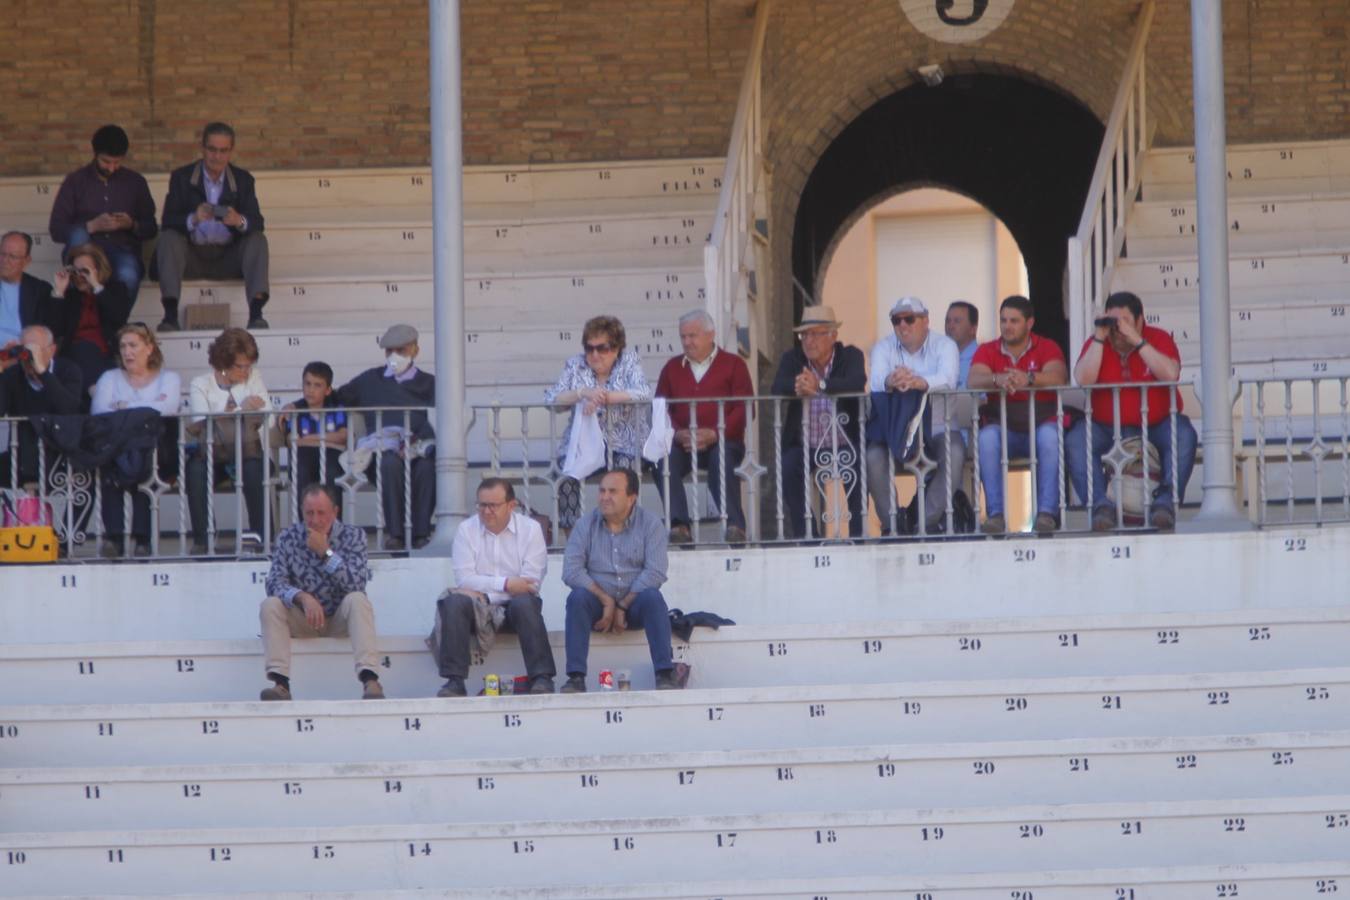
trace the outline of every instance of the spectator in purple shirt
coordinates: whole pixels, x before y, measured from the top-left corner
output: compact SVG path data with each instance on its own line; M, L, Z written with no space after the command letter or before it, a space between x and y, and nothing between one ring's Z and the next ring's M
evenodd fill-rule
M92 242L104 252L112 265L115 278L124 286L134 304L143 275L142 242L154 238L158 231L155 216L155 205L145 178L122 164L129 150L129 138L120 126L109 124L97 129L91 140L94 156L92 162L66 176L55 198L49 221L49 232L53 240L67 247L67 263L69 249Z

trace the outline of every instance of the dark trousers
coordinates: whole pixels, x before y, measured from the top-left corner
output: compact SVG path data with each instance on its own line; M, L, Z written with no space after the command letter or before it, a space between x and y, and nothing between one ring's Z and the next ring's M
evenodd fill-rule
M73 341L61 355L63 362L68 361L77 367L81 374L81 395L82 411L87 413L90 408L91 397L90 390L102 374L115 366L112 355L103 352L97 345L87 341Z
M127 492L117 487L111 479L104 478L102 486L102 515L106 536L120 543L125 537L125 521L124 498ZM130 492L132 496L132 528L131 533L136 543L149 543L151 526L150 497L138 489L134 489Z
M261 232L251 231L231 243L222 245L193 245L185 234L169 229L160 232L156 250L156 265L162 298L180 299L182 279L244 280L247 299L269 294L269 252L266 236Z
M708 472L707 482L715 502L725 511L728 525L744 529L745 523L739 480L735 473L744 457L745 450L743 442L725 441L726 477L720 475L722 453L716 444L697 453L697 465ZM689 525L691 521L687 496L683 484L694 463L694 455L676 444L656 474L656 486L664 499L665 479L662 467L668 463L670 471L670 525ZM723 496L727 500L723 508Z
M310 484L320 481L320 454L321 448L326 455L323 483L333 487L338 497L338 514L340 519L342 508L342 491L337 486L337 477L343 473L339 460L342 451L332 447L324 448L306 446L297 448L293 461L295 488L297 494Z
M215 459L209 483L205 455L200 450L187 460L187 486L190 515L194 542L207 543L207 504L211 501L214 485L225 473L226 463ZM249 528L261 535L263 520L263 460L259 458L246 458L241 465L236 466L235 478L242 475L244 488L243 492Z
M805 535L806 497L804 482L806 462L806 453L801 445L784 448L782 452L782 488L785 510L785 525L786 535L791 538L800 538ZM855 459L851 466L840 465L839 474L844 483L840 486L847 494L847 506L849 517L849 533L851 537L860 537L864 535L863 500L859 469L860 461ZM822 537L825 522L818 520L812 531L813 538ZM812 482L818 467L812 465Z
M555 677L556 667L542 615L542 600L533 594L511 595L506 607L506 617L501 631L518 635L527 675L532 678L539 676ZM441 678L467 677L470 664L470 638L475 629L476 617L473 598L464 594L452 593L438 601L441 623L438 662Z
M667 605L660 591L653 588L638 593L626 615L628 630L645 629L654 670L658 673L673 669L670 619ZM569 675L586 675L591 630L603 614L603 605L596 595L586 589L574 589L567 598L565 631L566 651L566 670Z
M1084 417L1065 436L1065 454L1070 483L1081 501L1087 502L1089 469L1091 473L1091 506L1110 505L1105 492L1115 467L1103 464L1103 458L1115 441L1113 424L1103 424ZM1172 428L1169 418L1147 428L1147 438L1158 450L1162 478L1156 486L1156 502L1170 506L1172 502L1172 486L1176 485L1178 497L1183 498L1194 467L1198 436L1189 418L1183 414L1177 414L1177 455L1178 471L1174 474L1172 466ZM1142 430L1137 426L1121 426L1122 439L1139 436ZM1090 427L1092 448L1089 456L1086 446L1086 433Z
M405 460L397 452L385 452L379 459L382 503L388 535L397 540L404 540L406 511L405 502ZM419 457L411 461L412 538L417 540L430 536L431 520L436 500L435 469L433 460L426 457Z

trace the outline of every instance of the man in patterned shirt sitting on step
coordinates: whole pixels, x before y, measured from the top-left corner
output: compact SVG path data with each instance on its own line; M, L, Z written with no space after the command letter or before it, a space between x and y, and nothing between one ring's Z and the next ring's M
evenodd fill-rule
M363 699L383 699L384 695L377 673L377 647L373 608L364 590L369 577L364 530L338 521L334 490L323 483L312 483L303 490L301 501L303 521L294 523L279 534L266 584L268 598L262 603L260 612L267 676L274 684L260 692L262 701L291 700L289 676L292 638L339 637L350 634L355 658L356 673L363 686Z

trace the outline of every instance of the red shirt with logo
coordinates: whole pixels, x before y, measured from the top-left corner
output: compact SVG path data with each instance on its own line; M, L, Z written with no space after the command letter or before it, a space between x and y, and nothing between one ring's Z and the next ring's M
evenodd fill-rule
M1007 352L1000 337L979 345L972 359L972 366L981 364L988 367L995 375L1015 369L1030 373L1043 371L1047 365L1053 362L1065 362L1063 354L1056 342L1031 334L1026 348L1020 356L1014 359ZM1055 404L1055 391L1037 391L1036 403ZM1020 402L1026 404L1028 397L1028 391L1017 391L1007 394L1008 404Z
M1104 385L1137 382L1154 382L1158 380L1149 369L1137 349L1122 356L1108 340L1103 349L1096 385ZM1142 389L1127 390L1120 390L1120 420L1122 425L1141 426ZM1145 325L1140 336L1160 353L1180 363L1179 351L1171 335L1163 329ZM1148 425L1155 425L1168 417L1170 410L1169 389L1164 387L1148 388ZM1092 418L1096 422L1111 426L1114 420L1113 390L1093 390L1092 395ZM1176 410L1182 412L1182 399L1178 390L1172 389L1176 394ZM1080 352L1080 360L1092 344L1093 338L1088 338Z

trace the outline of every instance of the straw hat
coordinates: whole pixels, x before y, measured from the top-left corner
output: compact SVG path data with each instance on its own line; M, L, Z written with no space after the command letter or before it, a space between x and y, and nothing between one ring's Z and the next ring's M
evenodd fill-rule
M797 334L814 327L825 326L837 328L843 323L836 319L832 306L808 306L803 311L801 323L793 329Z

